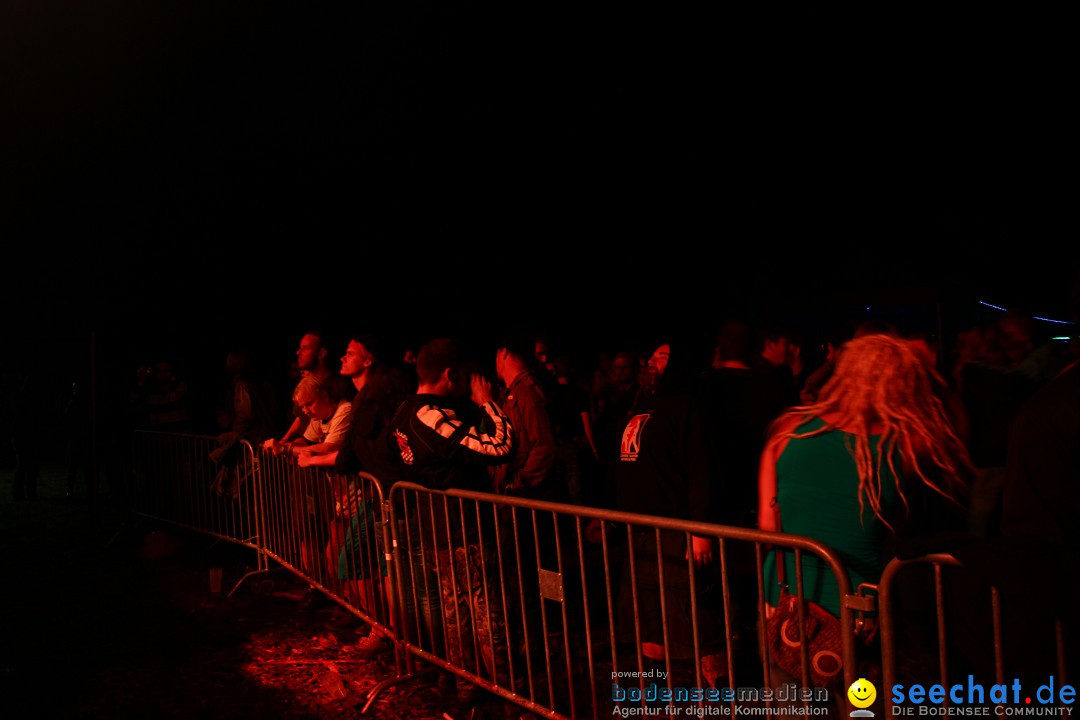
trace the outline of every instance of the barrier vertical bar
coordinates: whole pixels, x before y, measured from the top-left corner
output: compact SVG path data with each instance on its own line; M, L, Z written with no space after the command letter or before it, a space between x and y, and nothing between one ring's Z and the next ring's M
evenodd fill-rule
M516 691L518 687L514 660L516 653L514 652L515 642L511 634L511 625L510 620L512 616L509 610L507 599L506 576L507 565L503 556L502 545L503 526L500 522L499 513L499 506L493 503L491 508L493 520L495 548L495 560L499 573L500 599L504 624L504 632L507 644L509 687ZM514 508L510 508L512 515Z
M561 604L561 609L563 629L563 642L569 694L571 716L576 717L576 707L575 690L573 680L573 664L570 649L571 642L567 612L567 601L565 595L565 582ZM551 516L554 530L558 571L561 581L565 576L561 540L556 513L552 512ZM553 699L552 706L556 704Z
M636 549L634 545L631 526L627 523L628 546L629 550L628 555L631 580L635 635L635 641L639 687L644 697L644 681L641 675L644 665L641 635L638 590L636 574ZM644 708L644 699L642 703Z
M795 563L798 606L801 673L802 687L811 687L809 676L809 644L806 637L806 610L803 579L803 568L801 550L796 548L793 554ZM777 562L783 562L783 559L778 557ZM804 708L809 704L804 700Z
M946 643L946 623L941 568L940 564L934 563L935 601L938 638L938 644L939 680L943 687L947 686L948 663ZM943 708L947 708L949 700L946 696L943 700Z
M483 595L485 612L484 619L487 629L488 644L490 648L492 667L487 669L492 675L492 679L495 684L499 685L498 660L498 652L495 644L494 629L492 621L492 610L488 590L488 575L486 567L485 549L482 525L479 504L479 500L475 500L473 507L477 521L477 536L480 564L480 591ZM473 625L474 635L478 632L476 627L478 619L474 619ZM470 570L471 563L467 560L466 569ZM466 547L466 555L468 559L469 554L468 547ZM482 662L482 657L478 657L478 664Z
M549 638L549 627L547 613L546 600L541 592L539 601L540 605L542 625L542 638L545 656L545 667L547 679L549 704L554 705L554 685ZM539 538L537 512L534 508L529 510L530 514L535 561L538 572L542 565L540 552L541 548Z
M672 667L670 653L670 646L668 630L668 622L666 602L666 586L664 568L664 559L662 547L662 536L660 528L654 528L655 545L659 591L664 657L665 666L670 677ZM644 679L641 684L644 688Z
M725 656L728 673L728 685L732 690L736 687L732 624L731 611L731 595L727 557L726 543L724 537L718 537L718 549L720 557L721 584L722 590L722 601L724 605L725 640Z
M594 720L598 720L599 714L598 701L596 691L596 681L591 618L588 596L586 565L584 550L584 542L581 525L581 516L575 516L575 531L577 542L580 577L582 592L582 604L588 665L590 696Z
M1000 593L996 587L991 587L991 594L993 633L994 660L995 666L995 679L998 684L1004 684L1005 680L1003 652L1002 631L1002 622L1000 600Z
M612 661L612 673L614 678L619 678L619 669L617 647L617 635L615 625L615 617L612 587L608 537L606 520L600 520L601 547L604 566L605 591L606 595L609 642Z
M695 687L703 687L701 680L701 672L702 660L700 642L700 632L697 595L697 581L695 569L696 564L693 549L693 541L691 533L685 533L685 540L687 548L686 558L689 580L689 589L691 605L691 623L693 646L693 655L695 666ZM668 679L669 691L672 687L672 673L669 666Z
M515 561L518 584L517 601L520 609L521 623L521 631L523 636L526 671L530 700L536 701L534 678L532 663L532 646L526 609L525 588L523 577L519 523L518 522L519 508L511 506L510 511L512 524Z
M766 629L767 615L764 584L763 555L761 543L754 542L756 575L758 587L758 620L757 624L763 671L764 682L766 687L774 687L771 669L771 654ZM771 699L766 702L766 707L772 708L772 703Z

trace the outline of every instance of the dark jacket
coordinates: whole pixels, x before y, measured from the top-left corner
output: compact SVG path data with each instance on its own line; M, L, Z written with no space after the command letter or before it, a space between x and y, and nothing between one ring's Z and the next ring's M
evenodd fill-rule
M537 489L547 481L553 465L556 453L555 441L546 407L546 398L530 372L523 372L510 383L503 402L503 407L513 429L514 448L509 462L494 469L493 478L496 492L508 492L515 494Z
M708 447L701 409L695 398L687 394L660 394L644 397L636 405L629 423L624 431L615 472L618 509L629 512L700 521L710 521L710 491L718 484Z
M403 479L397 443L393 441L391 424L397 409L408 395L403 374L395 368L379 365L362 390L353 400L349 434L339 452L335 466L336 472L346 474L364 471L376 477L386 491L396 482Z
M434 395L414 395L401 404L391 423L393 440L398 445L404 478L432 489L445 490L453 488L480 491L490 491L490 483L485 465L506 462L512 449L510 424L501 409L493 401L482 406L484 428L462 421L461 413L453 399Z

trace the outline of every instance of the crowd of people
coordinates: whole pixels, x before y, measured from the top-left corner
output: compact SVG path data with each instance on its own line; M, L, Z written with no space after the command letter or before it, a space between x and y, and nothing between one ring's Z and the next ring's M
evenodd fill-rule
M722 325L710 357L684 338L665 338L643 352L630 348L602 358L594 373L580 373L541 336L516 335L500 340L493 355L497 388L483 376L484 365L455 340L437 339L405 354L390 353L373 336L351 336L340 359L320 331L304 334L297 351L298 382L293 395L294 417L285 431L267 438L255 430L256 390L235 374L231 431L262 442L266 451L294 457L298 465L371 472L387 486L406 479L434 489L465 489L806 535L824 541L845 559L854 585L877 582L887 559L906 547L956 547L958 538L998 537L1009 531L1007 499L1023 494L1010 479L1006 453L1009 431L1025 403L1043 384L1066 382L1075 372L1068 346L1036 342L1030 319L1008 312L992 324L961 335L948 371L934 339L922 334L905 337L884 323L868 323L827 339L820 364L811 368L796 336L777 327L756 332L736 319ZM649 570L656 546L642 535L637 580L643 655L657 661L688 658L694 652L685 556L706 572L717 560L715 541L672 533L663 540L664 585ZM803 570L808 597L836 615L840 599L828 573L808 559ZM450 617L484 616L484 627L501 624L494 608L477 608L466 595ZM476 574L485 547L439 565ZM698 628L719 627L719 607L700 604ZM661 593L667 594L666 629L659 613ZM705 658L720 658L720 643L705 648ZM768 601L777 602L778 582L768 582ZM444 595L460 582L448 571ZM1035 479L1059 487L1067 477ZM766 571L775 581L776 569L770 555ZM789 553L787 575L795 573Z
M222 450L215 459L227 465L229 449L243 438L298 465L348 473L366 470L387 487L403 479L437 490L456 488L805 535L824 541L845 559L853 584L877 582L888 559L900 552L974 547L973 539L997 542L1020 537L1055 570L1074 556L1069 520L1077 508L1076 345L1038 341L1030 317L1004 312L996 321L960 335L949 358L931 335L904 335L884 323L867 323L829 336L816 353L804 352L799 338L782 328L753 329L737 319L722 324L709 353L685 337L673 336L599 357L588 373L540 335L514 335L499 340L490 359L476 358L457 340L436 339L404 352L362 333L339 345L319 330L303 334L296 352L291 407L252 374L245 353L228 354L229 396L219 416ZM656 661L693 657L693 629L719 628L721 608L704 602L691 623L686 559L706 572L718 562L716 541L672 532L663 536L659 574L652 535L630 543L637 555L642 654ZM496 607L480 607L463 578L477 574L489 549L463 536L463 551L440 562L444 614L457 628L470 617L493 634L483 645L506 644L506 630ZM141 371L128 400L137 425L166 431L187 427L186 386L165 361ZM807 596L835 615L840 599L828 573L808 559L803 570ZM705 644L710 681L723 674L720 643ZM768 602L777 603L777 561L767 560ZM492 678L501 672L498 653L483 659ZM305 548L305 565L319 563L319 548ZM375 632L364 647L376 651L386 644ZM447 647L453 662L476 663L475 658L454 657L454 642ZM619 612L629 598L624 578ZM493 359L495 383L484 375ZM666 628L658 607L666 599ZM1077 596L1072 581L1062 596ZM786 574L796 573L789 553Z

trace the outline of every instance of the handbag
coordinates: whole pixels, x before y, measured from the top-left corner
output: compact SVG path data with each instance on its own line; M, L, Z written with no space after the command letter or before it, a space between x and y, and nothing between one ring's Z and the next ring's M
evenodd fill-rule
M843 678L841 630L839 619L814 602L803 599L804 622L803 633L799 633L799 602L797 596L789 593L784 578L783 551L777 550L777 575L781 590L779 601L774 613L766 619L766 636L773 663L801 683L802 675L802 643L808 643L809 679L814 687L834 688L840 684Z

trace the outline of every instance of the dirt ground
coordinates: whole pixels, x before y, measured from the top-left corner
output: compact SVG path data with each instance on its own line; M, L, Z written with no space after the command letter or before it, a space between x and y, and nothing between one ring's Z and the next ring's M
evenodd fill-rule
M278 718L283 720L357 718L369 688L394 674L392 655L364 659L355 650L358 631L331 631L326 625L330 612L298 613L296 599L305 588L282 571L245 583L232 598L210 592L210 568L222 567L226 593L256 561L251 551L159 525L136 522L105 501L93 513L84 498L66 499L58 471L44 473L37 501L11 501L10 469L0 474L0 552L3 583L0 643L0 712L4 718ZM430 680L412 680L384 691L365 717L380 719L500 717L521 715L493 697L472 712L441 699Z

